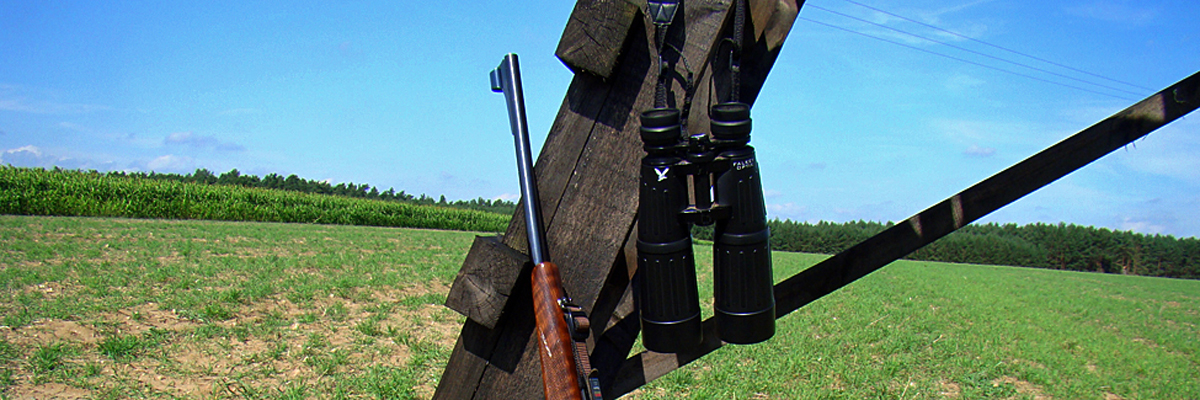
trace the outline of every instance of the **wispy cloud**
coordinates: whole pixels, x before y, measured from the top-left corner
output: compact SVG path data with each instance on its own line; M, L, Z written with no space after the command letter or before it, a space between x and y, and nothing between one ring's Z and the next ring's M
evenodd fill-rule
M59 167L69 169L91 169L104 170L112 168L115 164L112 160L106 161L101 157L82 155L73 155L62 153L32 145L27 145L20 147L0 151L0 165L10 165L19 167L42 168Z
M164 140L164 145L176 145L200 149L208 149L226 152L240 152L246 150L244 146L231 142L222 141L212 136L200 135L190 131L173 133L167 136Z
M1119 151L1123 152L1119 162L1136 171L1175 180L1177 185L1187 185L1200 186L1200 157L1195 156L1200 152L1200 139L1193 133L1200 129L1200 122L1188 119L1178 121L1160 129Z
M1146 6L1141 2L1135 2L1120 0L1101 0L1081 5L1068 7L1064 9L1070 14L1082 17L1101 21L1133 25L1143 25L1154 21L1159 13L1157 8Z
M793 202L786 202L782 203L766 203L768 218L798 221L807 221L810 217L810 213L808 207L804 205L800 205Z
M252 108L236 108L225 110L220 112L219 115L226 116L236 116L253 115L262 113L262 111L258 109Z
M190 157L168 154L156 158L146 163L147 169L160 172L181 172L194 170L196 167L196 161Z
M1130 217L1125 217L1119 225L1117 229L1128 231L1133 231L1148 234L1162 234L1168 231L1169 227L1165 224L1155 221L1150 220Z
M77 103L59 103L43 101L30 101L19 98L0 98L0 110L36 114L79 114L110 110L111 108L106 106Z
M100 105L82 103L62 102L56 100L41 98L54 96L30 96L24 88L14 85L0 84L0 111L6 111L35 114L81 114L102 111L111 110L111 107Z
M21 161L36 161L32 164L37 165L43 155L41 149L35 146L28 145L22 147L6 150L0 153L0 164L10 164L18 166L32 166L30 163Z
M996 153L996 149L991 147L980 147L976 145L971 145L962 153L966 156L976 158L985 158L994 156Z
M943 84L946 89L957 92L975 88L980 86L986 84L986 81L969 75L959 73L946 78Z
M965 21L961 18L955 19L955 26L946 26L942 19L943 15L952 14L994 1L995 0L978 0L939 9L924 9L910 8L896 12L880 9L864 4L852 2L859 7L846 7L839 11L814 5L810 7L839 16L829 20L839 26L858 26L855 30L861 31L868 35L915 46L924 46L933 45L937 42L959 42L981 37L989 30L988 25L980 21ZM857 23L849 22L856 19Z

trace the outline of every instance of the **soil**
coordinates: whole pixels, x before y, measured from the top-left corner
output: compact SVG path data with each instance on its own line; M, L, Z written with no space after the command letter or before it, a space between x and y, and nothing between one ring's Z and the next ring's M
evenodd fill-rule
M23 350L27 359L36 349L58 342L73 350L62 360L67 373L48 377L30 372L22 360L4 394L13 399L83 399L133 391L144 397L221 398L245 397L251 393L274 393L288 385L303 384L313 386L336 380L338 373L355 373L374 366L406 367L414 351L409 345L416 343L431 344L447 351L453 347L462 319L441 305L401 305L396 303L409 296L448 291L444 284L379 291L359 300L336 297L316 299L303 306L279 297L240 307L233 319L208 323L192 320L150 302L81 321L42 319L18 329L0 327L0 338ZM155 337L166 338L128 360L118 362L100 352L99 345L107 338L119 335L145 337L153 331ZM313 360L333 354L345 354L345 360L331 371ZM225 332L238 332L239 325L247 334L203 335L198 328L207 325L225 328ZM359 325L373 317L378 325L375 333L365 334ZM422 397L431 397L434 388L430 383L413 389ZM384 318L376 315L381 305L394 304ZM400 341L386 332L402 332L407 337ZM48 293L64 288L40 287ZM340 308L334 315L326 311ZM275 328L261 328L274 323Z

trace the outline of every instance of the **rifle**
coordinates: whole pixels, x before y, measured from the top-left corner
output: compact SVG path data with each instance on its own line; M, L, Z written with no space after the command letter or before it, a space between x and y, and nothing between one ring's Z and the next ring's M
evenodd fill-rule
M563 288L558 267L548 259L542 232L540 209L526 119L517 54L507 54L497 68L490 73L492 91L505 94L511 130L514 135L530 256L533 264L531 275L533 301L542 370L545 399L602 400L598 379L588 360L586 341L590 324L582 308L572 304Z

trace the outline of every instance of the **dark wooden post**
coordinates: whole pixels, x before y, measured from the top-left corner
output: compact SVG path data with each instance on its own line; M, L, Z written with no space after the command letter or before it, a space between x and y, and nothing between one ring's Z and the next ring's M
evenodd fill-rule
M565 289L593 318L593 332L589 343L593 364L602 372L602 385L610 388L638 333L629 291L631 243L637 205L638 165L643 153L638 131L638 114L652 105L657 66L652 40L654 27L641 12L645 2L616 0L579 0L555 53L576 73L535 167L543 210L549 252L562 270ZM434 397L438 399L536 399L543 398L527 274L523 214L518 210L503 238L477 238L448 296L447 305L468 317ZM730 34L732 22L729 0L686 0L670 32L694 73L698 89L689 124L707 127L708 89L712 73L708 61L718 42ZM746 56L742 78L743 101L753 102L803 2L751 0L745 27ZM671 87L676 99L683 98L683 87L677 83ZM685 76L683 63L677 63L677 72Z

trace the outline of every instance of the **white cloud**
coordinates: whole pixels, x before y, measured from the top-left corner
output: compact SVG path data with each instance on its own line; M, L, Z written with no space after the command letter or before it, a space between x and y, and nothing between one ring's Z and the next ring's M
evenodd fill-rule
M169 145L179 145L199 149L210 149L219 151L236 152L244 151L245 147L237 143L221 141L213 136L199 135L190 131L170 133L164 140L164 144Z
M6 154L10 154L24 152L28 152L33 154L39 157L42 155L41 151L37 146L27 145L22 147L11 149L5 151Z
M1101 0L1085 4L1066 8L1067 12L1073 15L1108 22L1136 25L1143 25L1151 22L1158 16L1158 9L1143 6L1142 2L1136 2L1117 0Z
M986 84L987 82L981 79L969 75L958 73L960 74L955 74L947 78L943 84L946 89L953 91L962 91L980 86Z
M515 202L519 200L521 196L518 194L509 193L505 193L497 196L493 197L493 200L501 200Z
M996 154L996 149L991 147L980 147L976 145L971 145L965 150L964 150L963 154L969 157L984 158L991 157Z
M1131 217L1125 217L1118 227L1119 230L1128 231L1132 231L1147 234L1162 234L1166 232L1168 228L1166 225L1157 223L1153 221L1142 219L1135 219Z
M1135 142L1122 151L1127 152L1119 160L1134 171L1172 178L1193 185L1200 185L1200 155L1200 138L1194 134L1200 130L1200 122L1189 120L1181 120L1162 128Z
M235 109L230 109L219 112L219 115L228 116L239 116L261 114L263 111L257 109L251 108L233 108Z
M0 163L18 167L43 168L58 167L68 169L107 169L113 166L114 162L98 160L93 157L67 154L61 153L61 150L50 150L31 145L27 145L22 147L5 150L0 153Z
M170 154L158 157L148 162L146 165L149 170L161 172L181 172L194 170L196 165L195 160L189 157L179 156Z
M787 202L783 203L766 203L768 219L789 219L795 221L806 221L809 215L809 210L807 206L797 204L793 202Z
M55 100L38 98L29 99L27 94L28 90L14 85L0 85L0 111L8 111L35 114L78 114L109 110L110 107L99 105L80 103L60 102ZM41 97L54 97L49 95L34 96Z
M0 164L6 164L21 167L42 167L46 166L46 161L40 148L31 145L27 145L18 148L10 149L3 151L0 155Z

